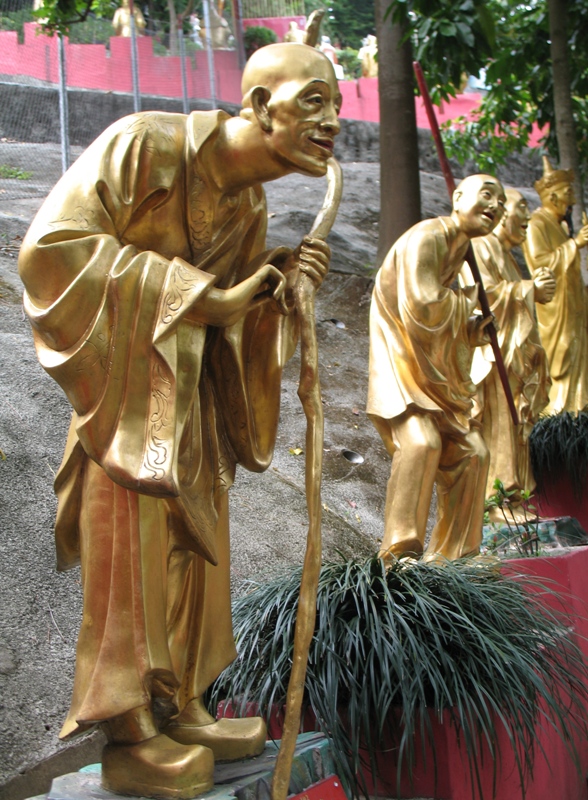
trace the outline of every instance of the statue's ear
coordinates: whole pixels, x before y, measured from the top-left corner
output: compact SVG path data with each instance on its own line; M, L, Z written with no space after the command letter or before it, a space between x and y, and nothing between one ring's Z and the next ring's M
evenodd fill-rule
M463 193L461 189L457 189L453 192L452 201L452 207L455 211L456 206L461 198Z
M268 132L272 131L272 126L271 117L269 111L269 102L271 98L271 93L268 88L259 85L254 87L249 94L249 101L256 117L262 130Z

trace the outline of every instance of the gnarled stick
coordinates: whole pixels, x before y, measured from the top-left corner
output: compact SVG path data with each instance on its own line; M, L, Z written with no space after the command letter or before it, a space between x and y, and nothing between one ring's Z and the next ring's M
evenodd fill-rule
M287 797L294 751L299 728L309 649L315 627L317 590L321 563L321 488L324 421L318 367L318 350L315 321L315 285L307 275L301 274L297 285L296 305L300 320L301 366L298 394L307 420L306 442L305 483L309 525L296 620L292 669L287 693L285 717L281 744L272 781L272 800L283 800ZM342 175L340 165L332 157L328 163L328 189L323 206L316 218L310 233L313 237L325 239L331 228L336 216L342 192Z

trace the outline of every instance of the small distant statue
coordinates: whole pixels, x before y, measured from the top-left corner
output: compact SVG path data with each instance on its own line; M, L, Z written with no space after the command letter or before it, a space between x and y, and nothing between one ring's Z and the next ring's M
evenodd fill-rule
M112 24L116 36L127 37L131 37L131 21L130 4L129 0L122 0L122 6L117 9L112 20ZM146 23L144 17L138 4L134 2L133 7L133 15L135 23L135 27L137 35L142 35L146 27Z
M471 375L479 390L475 399L473 417L481 421L483 438L490 451L490 464L486 489L486 498L495 493L493 486L496 477L502 481L506 490L516 492L511 498L511 507L515 516L520 505L522 491L533 492L535 485L530 462L528 440L532 427L549 402L550 381L546 354L541 344L535 316L535 303L546 304L553 300L556 284L553 274L546 268L539 269L531 280L524 280L511 251L525 241L530 215L527 201L519 191L506 189L506 211L500 223L491 234L473 240L474 251L492 312L498 324L498 339L520 423L514 427L490 345L475 349ZM462 273L465 284L474 284L469 267L465 264Z
M552 272L556 281L555 295L552 302L536 307L541 342L547 354L552 383L546 413L552 414L564 411L577 412L585 409L588 404L588 312L587 291L581 274L580 249L588 245L588 225L584 224L575 237L571 236L564 218L575 202L572 170L554 169L545 156L543 160L544 176L534 184L543 205L532 214L524 250L528 266L533 275L546 268Z
M211 43L213 49L228 49L232 35L228 21L220 14L213 2L209 2L210 28L209 32ZM200 34L203 44L206 44L207 30L201 27Z
M462 181L454 192L452 216L425 220L414 226L399 239L388 254L378 274L371 304L369 380L367 410L393 460L386 498L384 535L379 555L385 559L409 553L418 557L423 551L428 514L435 481L438 495L438 520L431 537L426 556L442 555L450 560L478 552L481 541L489 453L481 435L480 424L472 419L472 402L476 389L469 375L474 348L487 343L487 320L473 313L478 303L476 287L453 288L471 238L489 234L501 219L506 199L502 185L493 176L473 175Z
M327 56L333 65L336 76L338 80L344 80L344 72L342 67L338 62L337 51L331 42L330 37L322 35L321 38L321 42L319 49L323 54Z
M375 35L368 35L362 47L358 53L358 58L361 63L362 77L369 78L373 78L378 77L378 67L377 54L378 50L377 43L377 39Z
M290 21L289 24L288 30L285 34L283 40L286 43L294 43L305 44L305 30L300 29L297 21Z

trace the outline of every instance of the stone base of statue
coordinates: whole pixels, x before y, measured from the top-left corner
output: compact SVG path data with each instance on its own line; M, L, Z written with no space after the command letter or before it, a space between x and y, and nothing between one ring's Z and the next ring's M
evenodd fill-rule
M198 796L209 800L228 800L233 797L239 800L271 800L271 782L280 743L269 741L261 755L252 759L216 765L214 776L215 784L213 790ZM305 733L298 736L289 789L289 794L307 793L308 788L335 774L335 770L330 741L321 733ZM45 795L39 795L29 800L120 800L121 796L102 788L100 763L83 768L80 772L67 774L54 779L50 791ZM345 797L337 777L331 788L340 799ZM140 798L128 798L128 800L140 800ZM333 796L333 791L328 793Z

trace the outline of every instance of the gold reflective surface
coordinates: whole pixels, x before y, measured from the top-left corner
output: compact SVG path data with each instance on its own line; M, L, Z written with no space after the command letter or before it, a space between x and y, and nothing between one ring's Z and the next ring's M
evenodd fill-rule
M547 404L550 384L546 355L540 341L535 318L535 302L544 304L552 300L555 290L555 280L548 270L539 271L533 280L524 280L511 251L513 247L520 246L525 239L530 215L526 200L518 191L508 189L505 214L497 228L487 236L473 240L474 251L492 311L498 325L498 338L520 422L518 426L513 426L490 346L475 348L471 376L478 389L475 399L474 416L481 421L484 440L490 451L490 464L485 496L494 495L493 482L498 477L508 491L532 491L535 486L529 459L528 438L533 425ZM465 284L474 284L469 268L466 264L461 275Z
M588 405L588 308L587 291L582 277L579 250L588 244L588 225L584 225L575 237L571 238L564 218L568 209L575 203L572 185L573 175L571 170L554 170L544 157L544 177L534 185L543 203L532 215L524 250L528 266L534 276L547 267L556 279L556 291L552 302L536 307L541 342L547 354L552 384L549 395L549 404L545 411L550 414L562 411L580 411Z
M122 4L115 12L112 22L115 36L127 37L131 37L131 13L129 0L122 0ZM140 7L133 3L133 16L135 21L136 31L138 35L142 34L146 27L146 23Z
M490 176L476 175L461 181L454 194L452 216L422 221L409 230L394 244L377 276L371 307L369 384L367 410L393 459L386 501L384 535L379 555L422 554L431 495L437 481L438 517L427 552L428 558L438 554L452 560L479 551L489 454L481 436L479 423L472 419L472 402L476 389L469 375L474 346L486 343L481 318L471 317L477 304L477 287L451 288L460 271L470 239L490 233L502 216L505 200L502 184Z
M59 499L55 541L60 570L81 563L84 600L71 708L60 735L65 738L106 722L110 739L103 766L104 783L115 791L180 798L212 781L212 750L199 744L176 743L155 728L150 705L156 697L176 724L235 655L230 615L228 493L238 464L262 472L271 461L278 423L281 371L296 346L299 320L292 300L300 275L307 275L317 288L327 272L330 250L322 240L307 237L296 250L265 250L267 211L261 183L294 172L324 176L338 129L340 97L330 60L309 47L289 43L256 51L243 76L244 109L238 118L216 111L184 115L148 112L118 120L93 143L55 187L32 224L22 247L19 268L26 289L25 302L41 364L63 388L74 409L65 455L54 485ZM234 756L242 754L242 736L237 735ZM259 727L250 733L258 748Z

